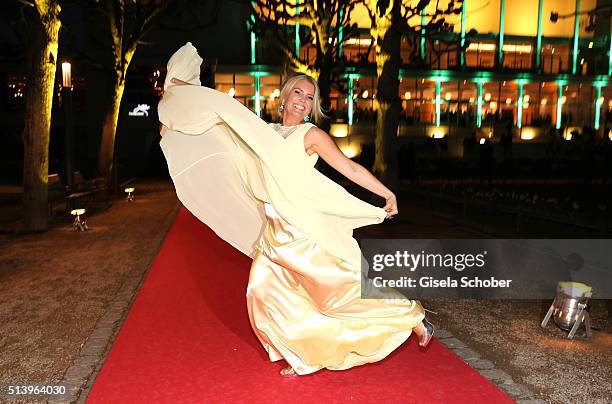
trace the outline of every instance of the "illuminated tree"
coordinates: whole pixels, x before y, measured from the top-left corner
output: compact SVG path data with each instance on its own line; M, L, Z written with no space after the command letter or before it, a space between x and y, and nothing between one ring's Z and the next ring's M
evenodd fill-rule
M59 0L20 0L26 7L24 14L31 28L32 38L28 66L28 75L25 96L25 122L23 136L24 153L23 172L23 223L25 231L41 231L47 229L47 224L49 145L52 104L58 52L58 44L59 32L61 26L60 15L61 8Z
M200 4L212 4L207 23L196 21L197 27L202 27L213 23L216 17L218 8L218 0L207 1L167 0L95 0L99 10L106 16L109 25L113 58L112 65L112 89L110 101L106 109L103 122L102 133L97 165L98 173L112 183L114 148L121 101L125 87L127 71L138 47L152 30L160 25L163 17L172 15L173 19L180 19L182 13L188 13L197 19ZM176 26L164 25L165 29L180 29Z
M461 13L462 0L450 1L446 2L446 8L441 8L438 0L434 10L426 11L431 0L412 1L408 0L364 0L372 21L370 33L376 45L376 68L378 81L375 102L377 109L377 121L375 139L375 158L373 172L395 192L398 187L397 134L401 109L401 100L399 96L399 70L402 63L400 52L402 35L412 43L409 59L403 63L415 65L423 64L419 59L420 53L416 44L417 39L433 40L441 33L451 31L453 26L446 22L445 16Z
M341 50L343 44L358 33L356 23L350 20L351 13L360 1L352 0L249 0L251 11L255 16L255 29L261 34L272 30L280 48L289 62L290 68L296 72L308 74L317 80L320 88L323 110L329 110L331 89L332 84L339 81L335 73L343 73L334 68L345 63ZM296 23L305 28L300 31L300 43L313 43L316 53L313 64L299 54L294 44L295 30ZM366 59L370 49L361 56Z

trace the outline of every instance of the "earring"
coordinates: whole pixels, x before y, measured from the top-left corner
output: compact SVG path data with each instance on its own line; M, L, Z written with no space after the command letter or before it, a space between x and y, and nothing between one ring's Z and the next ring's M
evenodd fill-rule
M284 102L279 108L279 112L281 112L281 114L284 110Z
M305 122L309 122L310 120L310 116L305 116L304 119Z

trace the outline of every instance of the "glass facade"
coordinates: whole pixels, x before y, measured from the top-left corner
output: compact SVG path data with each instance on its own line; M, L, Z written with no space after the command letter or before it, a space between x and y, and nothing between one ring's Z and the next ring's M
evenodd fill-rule
M594 0L557 2L552 0L466 0L463 13L446 17L454 26L454 31L443 35L436 41L412 41L402 38L400 52L403 64L398 95L401 101L402 111L399 135L440 133L427 128L442 127L447 134L456 130L478 130L486 136L495 136L510 125L522 134L524 128L537 128L528 132L536 135L519 135L523 140L531 140L553 127L557 129L586 126L607 132L612 101L608 80L612 69L610 26L594 27L586 14L577 18L576 13L592 10L599 4ZM280 66L265 66L266 60L257 60L242 74L229 73L234 67L222 66L228 73L217 74L217 88L225 92L234 87L235 96L255 111L258 98L261 115L271 120L278 120L278 100L273 94L285 78ZM335 121L343 121L355 125L367 125L375 122L377 80L375 72L375 56L373 46L367 56L368 65L345 77L351 82L341 91L332 89L330 114ZM343 44L342 53L348 64L356 63L370 46L368 22L356 19L362 35ZM316 51L312 43L300 43L301 58L313 63ZM408 65L409 57L416 54L424 57L427 67L415 70ZM467 37L463 51L459 46L463 34L473 28L479 32ZM555 22L551 21L550 16L553 11L562 16ZM257 75L261 76L261 83L257 92ZM598 28L604 35L594 35ZM421 55L421 46L426 54Z

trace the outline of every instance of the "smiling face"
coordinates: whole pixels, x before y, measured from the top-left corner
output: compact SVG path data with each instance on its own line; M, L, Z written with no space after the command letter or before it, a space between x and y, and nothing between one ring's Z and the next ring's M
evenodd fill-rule
M305 117L311 114L314 101L315 93L315 88L313 84L307 80L299 80L289 92L286 100L284 100L283 120L283 124L288 125L295 125L303 122Z

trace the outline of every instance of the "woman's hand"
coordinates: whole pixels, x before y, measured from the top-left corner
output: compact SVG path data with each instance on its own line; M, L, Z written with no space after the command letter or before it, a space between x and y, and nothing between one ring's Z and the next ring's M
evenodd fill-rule
M389 219L393 218L398 212L396 196L393 193L386 198L386 203L383 209L387 212L387 214L386 218Z

